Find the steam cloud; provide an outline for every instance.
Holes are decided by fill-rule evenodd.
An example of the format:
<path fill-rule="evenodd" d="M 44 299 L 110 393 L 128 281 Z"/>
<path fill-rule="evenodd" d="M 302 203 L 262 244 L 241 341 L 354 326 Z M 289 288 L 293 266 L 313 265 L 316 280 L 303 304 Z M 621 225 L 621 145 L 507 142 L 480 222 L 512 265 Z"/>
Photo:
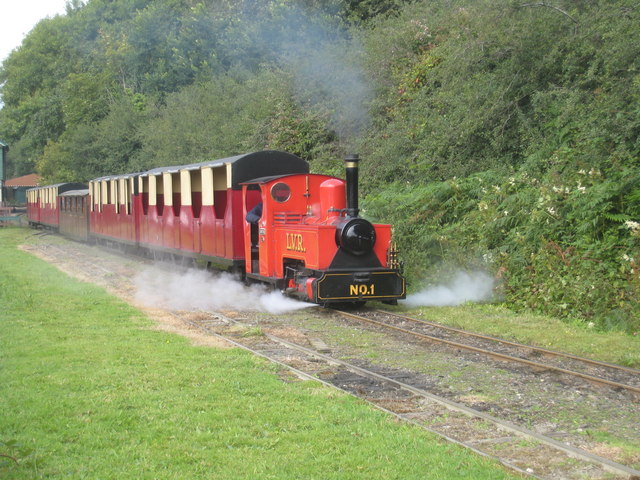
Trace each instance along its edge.
<path fill-rule="evenodd" d="M 369 117 L 367 107 L 371 97 L 371 92 L 361 68 L 353 57 L 353 53 L 356 49 L 353 42 L 349 42 L 342 38 L 339 42 L 329 43 L 311 51 L 307 51 L 303 49 L 289 50 L 287 58 L 296 74 L 296 86 L 298 99 L 302 104 L 306 98 L 314 105 L 324 103 L 330 106 L 331 125 L 340 137 L 350 137 L 362 131 L 369 124 Z M 338 43 L 343 44 L 342 48 L 337 47 Z"/>
<path fill-rule="evenodd" d="M 315 106 L 325 106 L 330 116 L 331 126 L 340 137 L 349 138 L 362 131 L 370 122 L 368 107 L 372 97 L 372 91 L 361 63 L 362 45 L 345 30 L 308 14 L 301 8 L 291 10 L 282 20 L 282 25 L 270 32 L 263 34 L 263 46 L 272 51 L 288 69 L 294 77 L 297 101 L 302 107 Z"/>
<path fill-rule="evenodd" d="M 476 302 L 488 300 L 492 297 L 495 282 L 493 278 L 485 273 L 481 272 L 474 272 L 470 273 L 462 272 L 458 272 L 450 284 L 428 288 L 420 292 L 408 296 L 404 304 L 410 307 L 431 306 L 455 306 L 460 305 L 466 302 Z"/>
<path fill-rule="evenodd" d="M 141 271 L 134 279 L 136 289 L 135 298 L 137 302 L 147 306 L 189 311 L 212 310 L 221 310 L 225 309 L 259 311 L 280 314 L 309 307 L 313 305 L 285 297 L 279 292 L 270 292 L 264 287 L 260 285 L 246 286 L 235 277 L 227 273 L 215 274 L 202 270 L 191 269 L 184 271 L 169 271 L 156 266 Z"/>

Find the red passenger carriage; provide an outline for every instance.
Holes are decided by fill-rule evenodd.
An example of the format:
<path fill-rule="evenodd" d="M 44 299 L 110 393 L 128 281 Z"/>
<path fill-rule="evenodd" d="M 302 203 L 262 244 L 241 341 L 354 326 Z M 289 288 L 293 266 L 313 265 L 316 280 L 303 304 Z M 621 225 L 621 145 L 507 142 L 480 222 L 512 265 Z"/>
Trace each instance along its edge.
<path fill-rule="evenodd" d="M 243 209 L 241 182 L 266 174 L 299 173 L 308 172 L 308 163 L 292 154 L 274 151 L 263 151 L 223 159 L 181 166 L 162 167 L 141 173 L 98 178 L 89 183 L 92 200 L 91 215 L 91 233 L 95 238 L 140 246 L 154 251 L 190 257 L 226 267 L 240 269 L 244 266 Z"/>
<path fill-rule="evenodd" d="M 72 190 L 59 194 L 59 205 L 60 209 L 59 220 L 59 232 L 63 235 L 78 241 L 88 242 L 89 236 L 89 218 L 88 214 L 89 204 L 89 189 L 82 189 L 80 190 Z"/>
<path fill-rule="evenodd" d="M 92 238 L 97 240 L 114 241 L 124 244 L 136 246 L 139 240 L 137 215 L 136 211 L 137 183 L 137 174 L 119 175 L 103 177 L 89 181 L 90 206 L 89 213 L 90 234 Z"/>
<path fill-rule="evenodd" d="M 59 194 L 73 190 L 86 189 L 86 185 L 79 183 L 60 183 L 60 184 L 38 187 L 27 190 L 27 215 L 30 225 L 39 227 L 43 227 L 57 230 L 60 223 L 60 215 Z"/>

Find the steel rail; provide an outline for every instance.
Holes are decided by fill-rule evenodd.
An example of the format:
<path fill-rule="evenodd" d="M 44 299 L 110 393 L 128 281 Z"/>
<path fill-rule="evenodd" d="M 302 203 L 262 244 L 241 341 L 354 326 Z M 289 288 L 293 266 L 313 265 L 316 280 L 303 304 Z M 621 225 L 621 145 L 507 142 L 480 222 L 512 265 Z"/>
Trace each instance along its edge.
<path fill-rule="evenodd" d="M 532 351 L 554 356 L 567 358 L 596 366 L 618 370 L 640 375 L 640 370 L 630 367 L 600 361 L 575 355 L 570 353 L 557 351 L 535 346 L 528 345 L 474 332 L 472 332 L 426 320 L 406 316 L 382 310 L 375 310 L 376 312 L 414 322 L 473 337 L 492 341 L 514 347 L 527 349 Z"/>
<path fill-rule="evenodd" d="M 84 255 L 86 258 L 86 254 L 73 255 L 66 251 L 58 245 L 52 244 L 50 243 L 46 245 L 38 244 L 34 243 L 33 246 L 42 253 L 46 254 L 48 249 L 57 251 L 60 256 L 60 254 L 68 258 L 73 258 L 77 260 L 79 255 Z M 91 268 L 100 270 L 105 273 L 110 274 L 117 274 L 112 269 L 108 269 L 96 262 L 84 261 L 83 263 Z M 50 233 L 46 233 L 45 235 L 50 235 Z M 56 257 L 57 260 L 61 257 Z"/>
<path fill-rule="evenodd" d="M 630 391 L 640 395 L 640 388 L 604 379 L 590 375 L 545 364 L 507 355 L 476 347 L 417 332 L 376 320 L 371 319 L 347 312 L 339 310 L 334 310 L 344 316 L 352 318 L 356 320 L 369 323 L 427 340 L 446 344 L 458 348 L 479 353 L 510 362 L 521 363 L 539 369 L 553 371 L 581 378 L 590 382 L 605 385 Z"/>

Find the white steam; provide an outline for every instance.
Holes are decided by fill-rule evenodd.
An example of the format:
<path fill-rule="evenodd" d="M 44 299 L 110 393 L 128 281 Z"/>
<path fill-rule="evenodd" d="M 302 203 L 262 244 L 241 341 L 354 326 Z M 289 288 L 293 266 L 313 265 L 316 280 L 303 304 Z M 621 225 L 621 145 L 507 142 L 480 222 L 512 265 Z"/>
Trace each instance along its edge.
<path fill-rule="evenodd" d="M 363 65 L 363 45 L 345 29 L 308 12 L 303 8 L 291 8 L 281 19 L 280 25 L 276 23 L 269 31 L 262 33 L 262 47 L 272 52 L 293 76 L 296 99 L 302 108 L 318 108 L 328 115 L 331 127 L 342 138 L 351 138 L 364 130 L 370 123 L 368 108 L 373 97 L 373 91 Z"/>
<path fill-rule="evenodd" d="M 495 282 L 493 278 L 485 273 L 481 272 L 458 272 L 451 282 L 447 285 L 443 285 L 429 288 L 415 294 L 409 295 L 404 303 L 409 307 L 432 306 L 456 306 L 468 302 L 478 302 L 491 299 Z"/>
<path fill-rule="evenodd" d="M 221 310 L 225 309 L 259 311 L 279 314 L 306 308 L 314 305 L 285 297 L 279 292 L 270 292 L 264 287 L 260 285 L 246 286 L 235 277 L 227 273 L 216 274 L 203 270 L 190 269 L 185 271 L 168 271 L 160 267 L 150 267 L 137 274 L 134 280 L 136 301 L 143 305 L 178 310 L 196 311 Z"/>
<path fill-rule="evenodd" d="M 320 40 L 311 44 L 300 43 L 288 48 L 285 57 L 295 75 L 297 100 L 304 106 L 308 101 L 312 106 L 323 105 L 328 109 L 331 126 L 341 138 L 349 138 L 363 131 L 370 122 L 368 107 L 372 96 L 372 92 L 356 53 L 361 49 L 355 40 L 344 37 L 330 41 Z"/>

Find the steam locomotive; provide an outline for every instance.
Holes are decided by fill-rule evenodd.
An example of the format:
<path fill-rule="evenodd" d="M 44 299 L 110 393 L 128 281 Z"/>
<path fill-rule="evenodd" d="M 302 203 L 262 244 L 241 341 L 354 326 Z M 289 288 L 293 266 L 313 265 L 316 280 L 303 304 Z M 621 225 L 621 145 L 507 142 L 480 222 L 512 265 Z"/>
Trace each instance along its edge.
<path fill-rule="evenodd" d="M 101 177 L 90 181 L 88 186 L 80 184 L 59 184 L 34 188 L 27 192 L 29 225 L 54 229 L 75 240 L 113 244 L 166 256 L 189 259 L 242 274 L 246 279 L 270 284 L 291 296 L 322 305 L 341 303 L 362 303 L 372 299 L 393 304 L 405 297 L 405 284 L 389 224 L 372 224 L 359 216 L 358 197 L 358 155 L 345 158 L 346 181 L 330 176 L 309 173 L 309 163 L 294 155 L 277 151 L 261 151 L 223 159 L 187 165 L 158 168 L 144 172 Z"/>

